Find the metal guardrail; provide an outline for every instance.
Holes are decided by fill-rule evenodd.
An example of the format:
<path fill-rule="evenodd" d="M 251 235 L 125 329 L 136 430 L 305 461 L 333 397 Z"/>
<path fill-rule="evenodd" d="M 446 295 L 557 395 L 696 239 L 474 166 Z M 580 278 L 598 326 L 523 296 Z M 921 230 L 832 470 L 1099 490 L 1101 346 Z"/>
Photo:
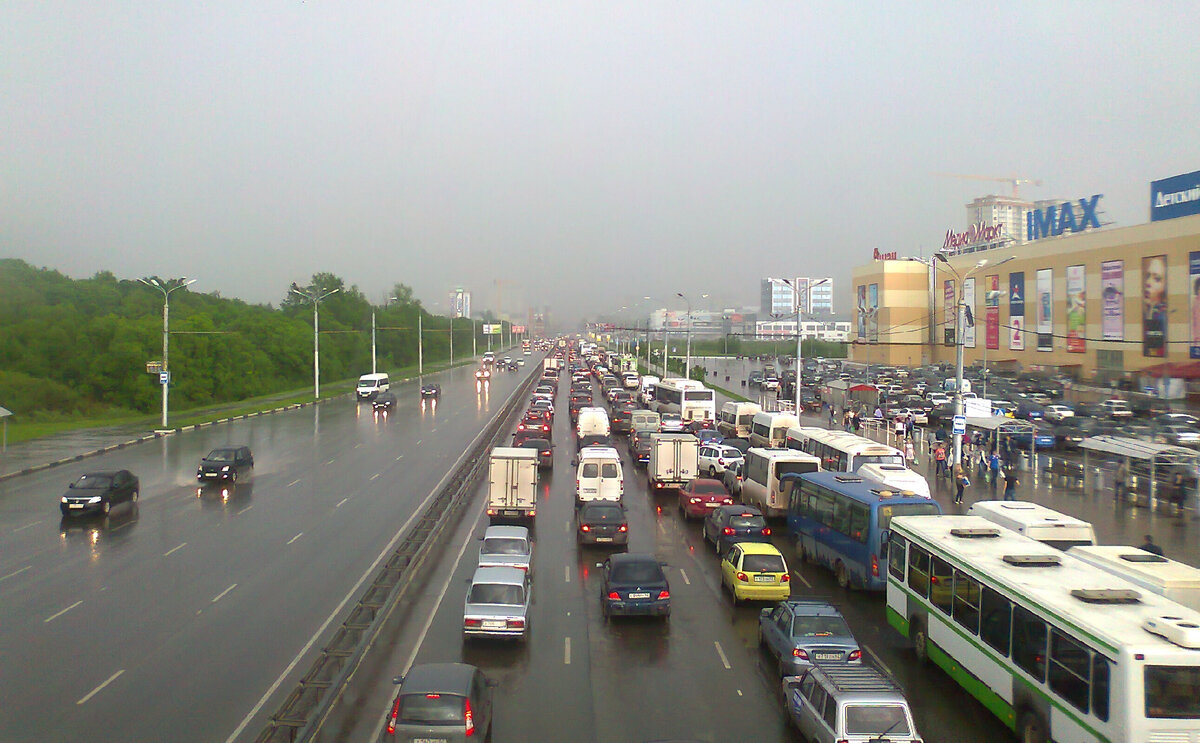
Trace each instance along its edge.
<path fill-rule="evenodd" d="M 390 557 L 386 560 L 326 646 L 320 650 L 308 670 L 272 716 L 255 743 L 290 743 L 313 740 L 348 682 L 377 638 L 387 619 L 404 594 L 415 574 L 447 525 L 457 521 L 456 517 L 469 500 L 476 479 L 489 461 L 486 455 L 514 413 L 519 410 L 542 368 L 537 365 L 527 379 L 461 456 Z"/>

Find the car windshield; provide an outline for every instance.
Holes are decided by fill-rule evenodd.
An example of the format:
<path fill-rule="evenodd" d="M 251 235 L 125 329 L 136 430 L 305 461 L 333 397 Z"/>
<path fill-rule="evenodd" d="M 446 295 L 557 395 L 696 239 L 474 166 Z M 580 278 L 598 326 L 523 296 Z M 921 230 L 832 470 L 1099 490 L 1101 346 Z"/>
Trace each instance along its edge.
<path fill-rule="evenodd" d="M 848 705 L 845 710 L 846 720 L 846 735 L 871 735 L 887 733 L 891 737 L 906 737 L 911 735 L 904 707 L 897 705 Z"/>
<path fill-rule="evenodd" d="M 651 583 L 662 582 L 664 578 L 662 571 L 657 562 L 645 561 L 637 561 L 633 562 L 619 563 L 612 567 L 610 577 L 613 582 L 620 583 Z"/>
<path fill-rule="evenodd" d="M 736 528 L 761 528 L 765 527 L 765 519 L 760 515 L 734 515 L 729 520 L 729 526 Z"/>
<path fill-rule="evenodd" d="M 780 573 L 785 572 L 785 567 L 783 559 L 780 555 L 767 554 L 748 554 L 744 556 L 742 564 L 742 570 L 746 572 L 755 572 Z"/>
<path fill-rule="evenodd" d="M 581 512 L 580 517 L 581 521 L 587 522 L 606 521 L 622 521 L 624 518 L 624 511 L 618 506 L 606 504 L 598 504 L 586 507 Z"/>
<path fill-rule="evenodd" d="M 892 518 L 898 516 L 931 515 L 937 515 L 941 513 L 937 503 L 909 503 L 911 504 L 881 505 L 878 510 L 878 526 L 881 531 L 888 529 Z"/>
<path fill-rule="evenodd" d="M 109 487 L 113 481 L 112 475 L 91 475 L 85 474 L 78 479 L 73 487 L 79 489 L 100 489 Z"/>
<path fill-rule="evenodd" d="M 397 719 L 400 724 L 434 725 L 449 724 L 462 724 L 465 708 L 464 697 L 446 694 L 406 694 L 401 696 Z"/>
<path fill-rule="evenodd" d="M 823 637 L 852 636 L 850 631 L 842 618 L 837 616 L 798 616 L 794 619 L 792 637 Z"/>
<path fill-rule="evenodd" d="M 231 449 L 215 449 L 208 454 L 205 458 L 207 461 L 216 462 L 232 462 L 235 458 L 235 450 Z"/>
<path fill-rule="evenodd" d="M 481 604 L 524 605 L 524 590 L 520 585 L 504 584 L 494 584 L 481 583 L 472 585 L 468 598 L 468 603 Z"/>
<path fill-rule="evenodd" d="M 526 540 L 519 538 L 486 538 L 483 544 L 483 553 L 487 554 L 502 555 L 525 555 L 529 554 L 528 544 Z"/>

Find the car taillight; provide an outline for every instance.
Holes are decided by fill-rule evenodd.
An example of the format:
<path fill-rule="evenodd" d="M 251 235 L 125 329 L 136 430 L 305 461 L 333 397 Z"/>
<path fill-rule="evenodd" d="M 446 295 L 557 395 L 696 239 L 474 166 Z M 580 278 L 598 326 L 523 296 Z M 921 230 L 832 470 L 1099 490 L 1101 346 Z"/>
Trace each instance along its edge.
<path fill-rule="evenodd" d="M 809 657 L 807 653 L 804 649 L 796 648 L 793 651 L 793 657 L 798 658 L 804 660 L 809 660 Z"/>
<path fill-rule="evenodd" d="M 736 575 L 736 580 L 743 582 L 748 582 L 748 577 L 746 573 L 739 571 Z"/>
<path fill-rule="evenodd" d="M 873 577 L 879 577 L 879 564 L 877 556 L 875 554 L 871 554 L 871 572 Z"/>
<path fill-rule="evenodd" d="M 783 573 L 781 576 L 780 581 L 784 583 L 786 583 L 790 582 L 790 574 L 788 573 Z"/>
<path fill-rule="evenodd" d="M 661 590 L 658 596 L 658 600 L 666 600 L 670 598 L 669 590 Z"/>
<path fill-rule="evenodd" d="M 475 729 L 473 718 L 473 712 L 470 703 L 469 698 L 464 698 L 464 709 L 465 735 L 469 737 L 474 735 Z"/>
<path fill-rule="evenodd" d="M 492 509 L 488 509 L 487 511 L 487 515 L 492 516 L 496 515 L 496 510 Z"/>
<path fill-rule="evenodd" d="M 732 527 L 724 527 L 722 530 L 722 534 L 727 536 L 734 535 L 735 531 Z"/>
<path fill-rule="evenodd" d="M 770 528 L 768 527 L 764 527 L 761 531 L 762 535 L 765 536 L 770 536 L 772 532 Z"/>
<path fill-rule="evenodd" d="M 618 532 L 623 533 L 627 532 L 628 528 L 627 524 L 623 523 L 624 524 L 620 524 L 618 528 Z"/>
<path fill-rule="evenodd" d="M 860 649 L 855 649 L 849 653 L 848 658 L 849 661 L 861 661 L 862 653 Z"/>
<path fill-rule="evenodd" d="M 513 619 L 508 619 L 507 623 L 508 629 L 523 629 L 525 626 L 525 619 L 515 618 Z"/>
<path fill-rule="evenodd" d="M 732 498 L 727 496 L 727 497 L 723 499 L 722 504 L 725 505 L 731 505 L 735 504 Z"/>
<path fill-rule="evenodd" d="M 388 719 L 386 730 L 386 735 L 394 735 L 396 728 L 399 708 L 400 706 L 400 697 L 398 694 L 394 701 L 392 709 Z"/>
<path fill-rule="evenodd" d="M 581 524 L 580 527 L 580 531 L 585 532 L 589 532 L 590 530 L 590 525 L 586 524 Z"/>
<path fill-rule="evenodd" d="M 722 458 L 718 458 L 717 462 L 718 462 L 719 465 L 724 466 L 726 461 Z"/>
<path fill-rule="evenodd" d="M 548 456 L 552 453 L 548 450 L 546 450 L 541 452 L 541 454 L 544 456 Z"/>
<path fill-rule="evenodd" d="M 481 627 L 482 623 L 481 619 L 468 618 L 464 620 L 464 628 L 476 628 Z"/>
<path fill-rule="evenodd" d="M 663 487 L 663 484 L 660 482 L 655 481 L 655 488 L 659 488 L 659 489 Z"/>
<path fill-rule="evenodd" d="M 617 591 L 612 591 L 608 593 L 608 599 L 613 600 L 621 600 L 619 595 Z"/>

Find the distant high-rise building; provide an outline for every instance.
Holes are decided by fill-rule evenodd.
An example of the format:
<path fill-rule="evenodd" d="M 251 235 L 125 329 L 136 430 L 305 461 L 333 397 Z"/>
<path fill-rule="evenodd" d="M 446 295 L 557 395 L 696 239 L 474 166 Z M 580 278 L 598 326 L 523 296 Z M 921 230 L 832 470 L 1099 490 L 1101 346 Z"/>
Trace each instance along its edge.
<path fill-rule="evenodd" d="M 765 317 L 781 317 L 794 314 L 796 301 L 793 287 L 785 280 L 767 277 L 761 280 L 760 303 L 759 314 Z"/>
<path fill-rule="evenodd" d="M 801 299 L 806 300 L 803 309 L 805 315 L 818 314 L 833 314 L 833 277 L 800 277 L 796 279 L 801 290 Z"/>
<path fill-rule="evenodd" d="M 798 289 L 802 305 L 801 309 L 804 314 L 833 314 L 833 281 L 831 277 L 796 277 L 785 280 L 773 278 L 763 278 L 761 284 L 759 314 L 763 317 L 780 317 L 794 315 L 796 308 L 796 290 Z"/>
<path fill-rule="evenodd" d="M 450 292 L 451 316 L 456 318 L 471 317 L 471 292 L 461 287 L 457 287 Z"/>
<path fill-rule="evenodd" d="M 967 224 L 973 226 L 982 223 L 984 227 L 1003 226 L 997 240 L 1009 240 L 1011 245 L 1025 243 L 1026 212 L 1034 207 L 1034 203 L 1018 197 L 995 195 L 989 195 L 978 198 L 966 205 Z"/>

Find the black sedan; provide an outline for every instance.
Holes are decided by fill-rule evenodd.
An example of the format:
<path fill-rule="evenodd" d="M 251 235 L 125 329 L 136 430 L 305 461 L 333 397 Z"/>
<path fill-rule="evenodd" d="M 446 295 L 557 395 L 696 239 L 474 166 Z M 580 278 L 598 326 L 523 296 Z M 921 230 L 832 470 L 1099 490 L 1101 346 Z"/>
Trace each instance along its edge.
<path fill-rule="evenodd" d="M 380 392 L 372 401 L 372 407 L 373 411 L 386 413 L 395 410 L 398 402 L 396 395 L 390 392 Z"/>
<path fill-rule="evenodd" d="M 521 443 L 516 445 L 520 448 L 526 448 L 534 450 L 537 454 L 538 460 L 538 469 L 553 469 L 553 445 L 550 440 L 543 438 L 526 438 Z"/>
<path fill-rule="evenodd" d="M 439 398 L 441 393 L 440 384 L 432 383 L 421 386 L 421 399 Z"/>
<path fill-rule="evenodd" d="M 135 504 L 139 496 L 139 479 L 127 470 L 87 473 L 69 486 L 69 491 L 60 498 L 60 509 L 63 516 L 68 517 L 100 513 L 105 515 L 109 513 L 113 505 L 124 502 Z"/>
<path fill-rule="evenodd" d="M 236 482 L 239 477 L 244 477 L 250 474 L 254 466 L 253 454 L 248 446 L 229 446 L 217 448 L 211 451 L 201 460 L 197 470 L 197 480 L 201 483 L 213 483 Z M 373 405 L 384 396 L 392 393 L 382 392 L 372 401 Z"/>
<path fill-rule="evenodd" d="M 586 502 L 576 511 L 576 536 L 578 544 L 624 546 L 628 544 L 628 523 L 624 509 L 619 502 L 603 501 Z"/>
<path fill-rule="evenodd" d="M 605 619 L 617 615 L 646 615 L 667 618 L 670 614 L 670 596 L 669 585 L 661 564 L 653 554 L 624 553 L 610 556 L 603 565 L 603 580 L 601 596 L 601 609 Z"/>
<path fill-rule="evenodd" d="M 771 530 L 766 524 L 765 518 L 757 508 L 741 505 L 724 505 L 716 508 L 706 517 L 703 530 L 704 539 L 713 544 L 718 554 L 722 554 L 729 545 L 739 542 L 770 542 Z"/>

